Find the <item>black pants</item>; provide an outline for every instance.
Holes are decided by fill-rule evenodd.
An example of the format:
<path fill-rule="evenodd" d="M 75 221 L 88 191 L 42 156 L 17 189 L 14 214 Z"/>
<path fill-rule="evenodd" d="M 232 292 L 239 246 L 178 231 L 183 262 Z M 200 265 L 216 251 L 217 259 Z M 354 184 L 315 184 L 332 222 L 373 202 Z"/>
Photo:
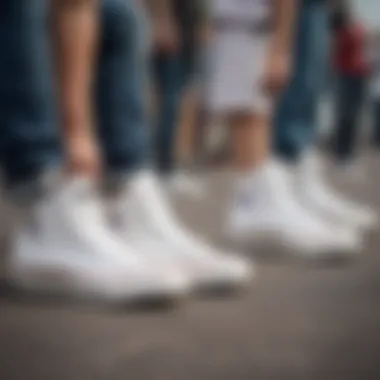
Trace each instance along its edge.
<path fill-rule="evenodd" d="M 340 161 L 345 161 L 351 159 L 354 153 L 360 126 L 360 118 L 365 97 L 366 83 L 366 78 L 362 75 L 349 75 L 339 75 L 337 79 L 336 100 L 336 125 L 334 137 L 333 152 Z"/>

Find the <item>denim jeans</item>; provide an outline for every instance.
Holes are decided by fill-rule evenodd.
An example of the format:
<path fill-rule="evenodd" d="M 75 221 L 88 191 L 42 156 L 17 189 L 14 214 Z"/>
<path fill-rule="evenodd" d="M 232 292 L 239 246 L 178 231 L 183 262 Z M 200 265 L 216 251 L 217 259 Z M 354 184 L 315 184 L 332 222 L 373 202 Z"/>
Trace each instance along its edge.
<path fill-rule="evenodd" d="M 152 59 L 152 67 L 153 79 L 158 97 L 158 113 L 155 128 L 155 150 L 158 169 L 164 174 L 170 173 L 175 167 L 174 157 L 176 136 L 182 95 L 186 86 L 200 71 L 200 66 L 198 50 L 199 47 L 196 40 L 196 35 L 197 29 L 202 18 L 201 14 L 203 11 L 204 1 L 190 0 L 172 0 L 174 18 L 178 25 L 178 30 L 181 46 L 177 51 L 170 53 L 154 52 Z"/>
<path fill-rule="evenodd" d="M 102 145 L 107 172 L 117 174 L 136 170 L 145 165 L 150 159 L 150 143 L 146 109 L 148 96 L 145 91 L 147 87 L 148 53 L 148 33 L 145 19 L 138 6 L 136 0 L 101 0 L 101 37 L 96 78 L 96 98 L 97 120 L 100 141 Z"/>
<path fill-rule="evenodd" d="M 172 171 L 175 165 L 174 159 L 176 135 L 181 103 L 181 97 L 184 88 L 189 79 L 194 73 L 195 61 L 189 55 L 187 51 L 182 49 L 174 53 L 156 53 L 153 57 L 153 76 L 158 95 L 158 113 L 156 129 L 155 148 L 157 165 L 160 172 L 165 173 Z"/>
<path fill-rule="evenodd" d="M 5 174 L 6 180 L 10 185 L 17 185 L 31 181 L 48 167 L 60 162 L 60 149 L 58 129 L 54 113 L 53 89 L 50 62 L 50 58 L 46 29 L 46 4 L 44 0 L 3 0 L 0 4 L 0 134 L 0 155 Z"/>
<path fill-rule="evenodd" d="M 0 3 L 0 48 L 2 52 L 0 59 L 0 121 L 1 125 L 0 155 L 7 180 L 13 184 L 34 179 L 39 173 L 60 162 L 61 156 L 60 137 L 55 117 L 52 78 L 46 28 L 46 12 L 44 0 L 7 0 Z M 146 102 L 145 92 L 147 75 L 147 40 L 144 34 L 146 24 L 133 0 L 103 0 L 101 10 L 101 36 L 99 57 L 96 71 L 95 104 L 99 134 L 108 172 L 126 172 L 142 166 L 149 160 L 150 150 L 145 106 Z"/>
<path fill-rule="evenodd" d="M 336 100 L 336 125 L 334 133 L 333 150 L 334 154 L 339 160 L 344 161 L 350 159 L 354 153 L 360 121 L 361 112 L 363 108 L 365 98 L 366 80 L 363 75 L 358 75 L 340 74 L 337 79 Z"/>
<path fill-rule="evenodd" d="M 276 154 L 288 160 L 295 160 L 307 148 L 315 142 L 317 119 L 318 104 L 325 85 L 327 72 L 328 32 L 328 10 L 325 1 L 307 0 L 301 0 L 298 18 L 296 22 L 292 72 L 289 84 L 279 99 L 274 113 L 274 149 Z"/>

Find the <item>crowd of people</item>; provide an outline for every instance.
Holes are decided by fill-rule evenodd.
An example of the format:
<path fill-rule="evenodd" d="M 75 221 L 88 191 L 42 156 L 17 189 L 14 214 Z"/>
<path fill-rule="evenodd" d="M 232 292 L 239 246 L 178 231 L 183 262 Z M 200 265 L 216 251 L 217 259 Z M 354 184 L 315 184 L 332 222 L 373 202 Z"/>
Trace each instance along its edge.
<path fill-rule="evenodd" d="M 176 177 L 184 171 L 176 158 L 176 139 L 183 109 L 190 103 L 188 94 L 197 89 L 197 107 L 193 108 L 192 129 L 204 130 L 214 118 L 222 118 L 229 132 L 233 166 L 236 178 L 224 233 L 236 241 L 266 236 L 306 259 L 355 256 L 361 251 L 363 232 L 377 226 L 377 214 L 339 194 L 324 180 L 324 158 L 317 149 L 318 108 L 321 97 L 326 91 L 328 75 L 332 74 L 337 113 L 333 146 L 338 158 L 345 162 L 352 157 L 369 70 L 376 77 L 376 54 L 372 54 L 370 64 L 365 59 L 368 38 L 342 3 L 336 9 L 326 0 L 5 0 L 0 3 L 0 119 L 3 126 L 0 142 L 0 156 L 7 198 L 14 208 L 23 211 L 10 237 L 7 270 L 8 282 L 23 291 L 80 297 L 115 302 L 149 298 L 177 298 L 197 290 L 241 287 L 251 281 L 254 275 L 253 264 L 242 255 L 222 251 L 196 236 L 183 225 L 172 210 L 167 192 Z M 379 88 L 375 97 L 376 120 L 375 141 L 380 144 Z M 380 45 L 377 37 L 371 40 L 371 51 L 380 54 Z M 372 82 L 378 88 L 378 78 Z"/>

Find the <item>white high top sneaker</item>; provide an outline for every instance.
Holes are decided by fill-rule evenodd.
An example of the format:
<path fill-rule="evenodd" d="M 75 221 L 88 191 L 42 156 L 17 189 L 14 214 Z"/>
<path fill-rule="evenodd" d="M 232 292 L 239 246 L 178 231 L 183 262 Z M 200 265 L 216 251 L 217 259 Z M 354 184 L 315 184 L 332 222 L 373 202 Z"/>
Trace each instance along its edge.
<path fill-rule="evenodd" d="M 155 266 L 171 266 L 187 277 L 190 285 L 193 289 L 235 288 L 248 282 L 252 275 L 252 268 L 246 261 L 239 257 L 222 253 L 187 232 L 185 228 L 181 226 L 172 213 L 164 195 L 161 191 L 159 183 L 151 172 L 143 172 L 131 181 L 129 190 L 119 207 L 123 214 L 119 217 L 125 218 L 123 238 L 130 244 L 142 255 Z"/>
<path fill-rule="evenodd" d="M 354 253 L 358 247 L 357 236 L 346 231 L 332 228 L 299 204 L 295 198 L 293 190 L 291 173 L 285 165 L 272 160 L 243 181 L 235 195 L 235 203 L 230 214 L 229 227 L 229 233 L 237 239 L 250 238 L 255 235 L 284 244 L 296 253 L 305 257 L 316 258 L 323 258 L 342 253 Z"/>
<path fill-rule="evenodd" d="M 171 277 L 164 273 L 155 271 L 143 264 L 134 252 L 116 239 L 105 225 L 100 203 L 89 179 L 77 178 L 66 181 L 59 190 L 46 195 L 31 211 L 30 219 L 26 220 L 17 230 L 12 240 L 8 272 L 11 284 L 19 289 L 41 293 L 50 293 L 54 295 L 66 295 L 89 299 L 114 302 L 135 301 L 165 297 L 175 297 L 182 292 L 182 284 L 177 277 Z"/>
<path fill-rule="evenodd" d="M 355 203 L 339 195 L 323 181 L 323 167 L 322 158 L 313 152 L 304 157 L 300 163 L 297 182 L 300 200 L 307 207 L 333 223 L 351 228 L 368 229 L 376 227 L 377 223 L 377 216 L 375 212 L 361 205 Z"/>

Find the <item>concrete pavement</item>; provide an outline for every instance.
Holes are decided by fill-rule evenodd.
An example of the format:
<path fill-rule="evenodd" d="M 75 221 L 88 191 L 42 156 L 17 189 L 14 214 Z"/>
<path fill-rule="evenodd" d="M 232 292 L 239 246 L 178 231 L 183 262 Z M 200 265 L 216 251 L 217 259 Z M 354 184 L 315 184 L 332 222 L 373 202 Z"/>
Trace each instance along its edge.
<path fill-rule="evenodd" d="M 366 237 L 366 246 L 360 258 L 353 262 L 325 267 L 304 265 L 282 257 L 258 260 L 258 277 L 248 291 L 234 298 L 194 300 L 180 308 L 169 311 L 141 312 L 96 310 L 75 305 L 39 303 L 11 298 L 3 291 L 0 296 L 0 380 L 9 380 L 247 380 L 380 380 L 380 233 L 374 233 Z M 179 212 L 195 229 L 218 241 L 225 204 L 228 197 L 230 182 L 228 174 L 215 173 L 207 175 L 211 194 L 204 202 L 179 202 Z M 380 211 L 380 162 L 374 156 L 363 163 L 365 183 L 345 183 L 338 173 L 333 173 L 334 181 L 347 192 L 367 201 Z M 253 247 L 245 252 L 254 258 L 255 254 Z"/>

